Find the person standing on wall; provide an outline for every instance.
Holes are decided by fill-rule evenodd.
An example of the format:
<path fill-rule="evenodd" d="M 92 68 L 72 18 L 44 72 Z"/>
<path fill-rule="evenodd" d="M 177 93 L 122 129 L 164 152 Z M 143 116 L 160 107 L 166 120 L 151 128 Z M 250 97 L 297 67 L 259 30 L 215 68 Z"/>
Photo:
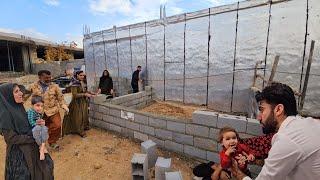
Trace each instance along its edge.
<path fill-rule="evenodd" d="M 134 72 L 132 75 L 131 85 L 133 90 L 133 93 L 135 93 L 139 92 L 139 83 L 140 79 L 139 78 L 139 74 L 141 70 L 141 66 L 139 66 L 141 65 L 137 66 L 137 70 L 135 71 Z"/>
<path fill-rule="evenodd" d="M 33 96 L 34 95 L 40 96 L 43 98 L 44 102 L 44 114 L 43 118 L 45 121 L 46 126 L 48 127 L 49 137 L 48 142 L 51 148 L 54 149 L 58 149 L 59 147 L 58 143 L 57 142 L 61 135 L 61 119 L 59 111 L 61 107 L 62 108 L 67 112 L 69 112 L 68 106 L 67 106 L 62 93 L 57 84 L 51 82 L 51 72 L 47 70 L 40 70 L 38 73 L 39 81 L 38 81 L 31 85 L 30 90 Z"/>

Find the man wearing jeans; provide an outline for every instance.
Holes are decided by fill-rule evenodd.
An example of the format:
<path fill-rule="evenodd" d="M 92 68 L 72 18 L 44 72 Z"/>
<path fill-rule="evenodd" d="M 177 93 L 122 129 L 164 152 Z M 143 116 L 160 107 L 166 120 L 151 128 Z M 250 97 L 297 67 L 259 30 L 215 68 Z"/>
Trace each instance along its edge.
<path fill-rule="evenodd" d="M 297 114 L 296 101 L 292 89 L 287 85 L 279 83 L 272 83 L 271 85 L 265 88 L 262 92 L 257 94 L 256 98 L 259 104 L 259 108 L 260 112 L 258 118 L 266 131 L 276 129 L 277 133 L 272 137 L 272 146 L 269 152 L 269 154 L 261 171 L 256 180 L 283 180 L 287 179 L 294 180 L 314 180 L 320 178 L 320 143 L 319 139 L 320 125 L 320 121 L 312 118 L 303 118 Z M 232 173 L 235 178 L 241 180 L 248 180 L 252 179 L 242 173 L 237 166 L 236 162 L 233 162 Z"/>
<path fill-rule="evenodd" d="M 58 147 L 57 142 L 61 135 L 61 119 L 59 111 L 62 107 L 67 113 L 69 110 L 67 106 L 62 93 L 57 84 L 51 82 L 51 72 L 46 70 L 42 70 L 38 72 L 39 79 L 40 80 L 31 85 L 30 90 L 32 94 L 33 95 L 37 95 L 42 97 L 44 101 L 44 115 L 43 119 L 45 120 L 45 123 L 48 128 L 49 136 L 48 142 L 51 148 L 56 149 L 60 148 Z"/>

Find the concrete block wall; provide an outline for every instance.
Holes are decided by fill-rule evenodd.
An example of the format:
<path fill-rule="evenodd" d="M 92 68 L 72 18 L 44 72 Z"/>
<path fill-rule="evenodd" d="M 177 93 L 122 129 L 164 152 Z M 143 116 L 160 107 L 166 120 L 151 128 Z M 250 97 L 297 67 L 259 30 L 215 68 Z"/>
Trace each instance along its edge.
<path fill-rule="evenodd" d="M 145 89 L 145 91 L 142 91 L 137 93 L 129 94 L 113 98 L 113 99 L 107 100 L 105 101 L 112 104 L 117 105 L 123 106 L 135 109 L 140 109 L 152 103 L 152 90 L 151 86 L 147 86 Z"/>
<path fill-rule="evenodd" d="M 129 94 L 117 97 L 110 99 L 106 99 L 106 96 L 102 94 L 101 94 L 94 98 L 93 103 L 94 104 L 104 104 L 104 103 L 108 104 L 112 104 L 122 106 L 127 108 L 136 109 L 140 109 L 146 106 L 151 104 L 153 101 L 154 95 L 151 86 L 146 86 L 145 91 L 142 91 L 137 93 Z M 100 108 L 104 108 L 102 105 Z M 107 110 L 102 110 L 103 112 Z M 144 120 L 142 119 L 141 119 L 142 121 Z"/>
<path fill-rule="evenodd" d="M 106 103 L 92 103 L 90 109 L 90 123 L 104 129 L 114 131 L 133 138 L 143 141 L 150 139 L 156 143 L 158 147 L 160 147 L 196 158 L 203 160 L 219 162 L 219 151 L 221 150 L 221 146 L 217 141 L 218 134 L 220 129 L 225 126 L 230 126 L 236 129 L 242 138 L 253 137 L 253 136 L 262 135 L 261 128 L 257 120 L 248 118 L 241 116 L 236 116 L 225 114 L 220 114 L 215 112 L 203 111 L 195 111 L 191 122 L 182 119 L 147 113 L 138 111 L 132 108 Z M 134 118 L 121 118 L 121 111 L 133 114 Z"/>

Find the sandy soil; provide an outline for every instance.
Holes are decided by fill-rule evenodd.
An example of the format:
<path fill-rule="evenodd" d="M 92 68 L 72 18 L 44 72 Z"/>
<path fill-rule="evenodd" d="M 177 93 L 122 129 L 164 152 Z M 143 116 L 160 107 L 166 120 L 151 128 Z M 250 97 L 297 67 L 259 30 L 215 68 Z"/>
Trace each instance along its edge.
<path fill-rule="evenodd" d="M 133 140 L 125 138 L 113 133 L 98 129 L 92 129 L 88 131 L 88 137 L 84 138 L 74 135 L 70 135 L 65 137 L 59 141 L 61 148 L 59 151 L 50 151 L 55 164 L 55 179 L 60 180 L 103 180 L 101 179 L 110 180 L 127 180 L 131 179 L 131 166 L 130 162 L 134 153 L 140 153 L 140 143 L 136 142 Z M 162 150 L 158 150 L 158 155 L 169 158 L 170 156 L 172 159 L 172 169 L 181 171 L 185 180 L 191 179 L 192 175 L 191 167 L 193 167 L 195 163 L 194 161 L 183 156 L 178 155 L 174 153 Z M 2 137 L 0 137 L 0 177 L 3 177 L 5 160 L 5 144 Z"/>
<path fill-rule="evenodd" d="M 192 119 L 192 113 L 197 110 L 204 110 L 207 108 L 203 106 L 193 105 L 187 105 L 179 102 L 165 101 L 156 101 L 156 102 L 142 109 L 141 110 L 141 111 L 146 112 L 157 114 L 165 115 L 168 116 L 172 116 L 180 118 L 189 120 Z"/>

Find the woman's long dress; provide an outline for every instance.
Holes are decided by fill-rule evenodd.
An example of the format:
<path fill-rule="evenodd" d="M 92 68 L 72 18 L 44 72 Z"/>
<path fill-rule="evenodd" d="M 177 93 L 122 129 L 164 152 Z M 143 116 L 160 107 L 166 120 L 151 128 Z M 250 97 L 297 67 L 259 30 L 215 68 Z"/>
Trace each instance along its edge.
<path fill-rule="evenodd" d="M 46 154 L 45 160 L 40 161 L 39 154 L 39 147 L 34 140 L 32 136 L 26 135 L 19 135 L 12 131 L 4 131 L 3 135 L 7 145 L 6 155 L 5 174 L 5 180 L 54 180 L 53 171 L 53 162 L 50 156 Z"/>
<path fill-rule="evenodd" d="M 85 133 L 85 129 L 89 128 L 88 111 L 88 107 L 89 103 L 87 97 L 85 96 L 86 90 L 80 86 L 71 86 L 72 98 L 72 100 L 69 106 L 69 114 L 65 116 L 64 120 L 63 121 L 63 128 L 62 126 L 63 131 L 63 135 L 72 134 L 74 133 L 83 136 Z"/>

